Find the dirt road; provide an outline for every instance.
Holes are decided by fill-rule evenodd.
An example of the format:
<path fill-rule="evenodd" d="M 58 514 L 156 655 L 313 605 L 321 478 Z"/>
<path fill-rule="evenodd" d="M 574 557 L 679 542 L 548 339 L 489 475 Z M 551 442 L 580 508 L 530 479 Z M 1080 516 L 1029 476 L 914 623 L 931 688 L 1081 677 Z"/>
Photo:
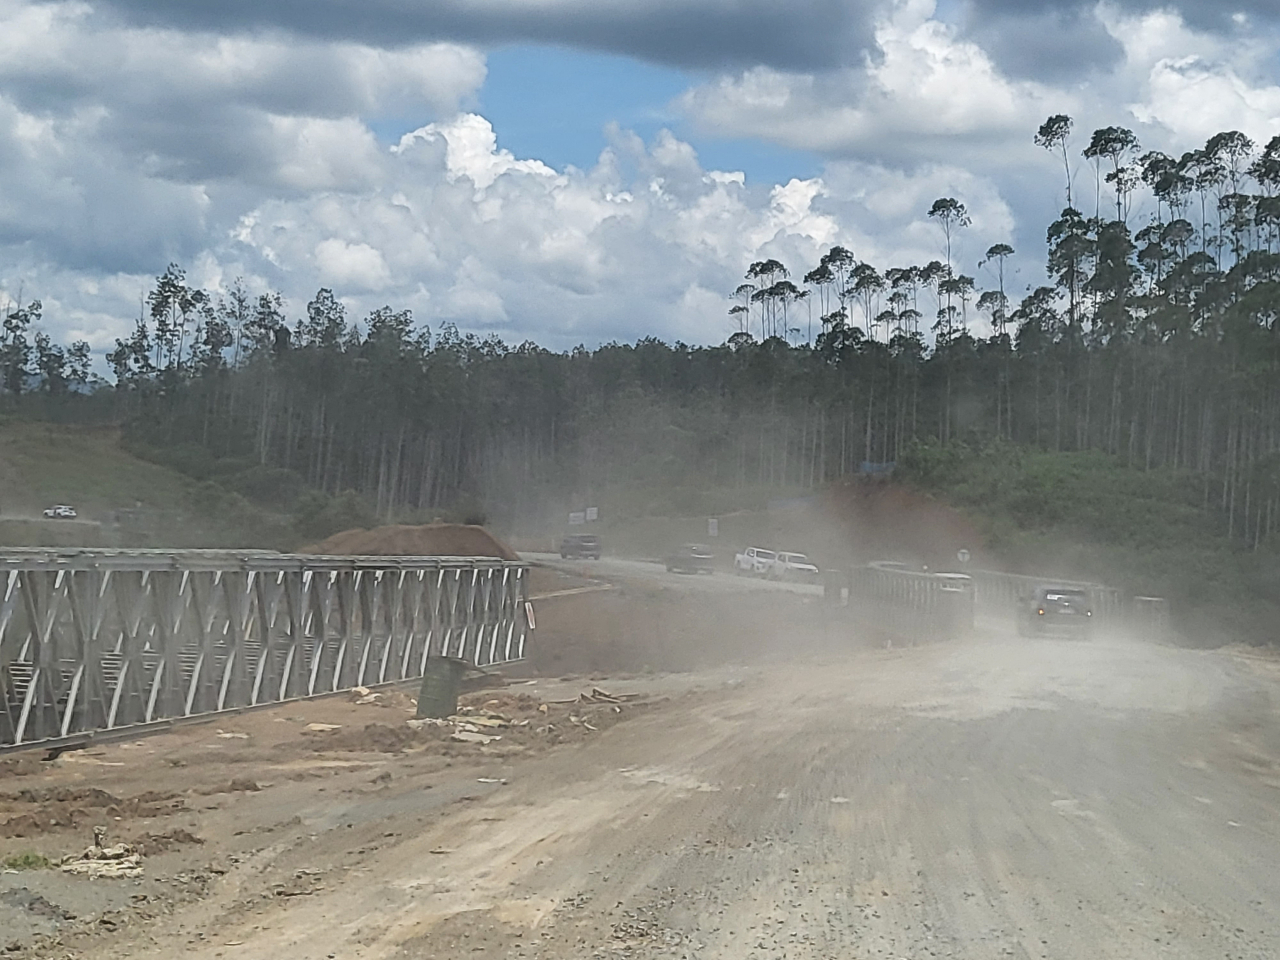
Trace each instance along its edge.
<path fill-rule="evenodd" d="M 533 960 L 684 958 L 739 960 L 843 958 L 1260 959 L 1280 954 L 1280 663 L 1124 641 L 1019 640 L 992 630 L 970 641 L 890 650 L 811 642 L 788 660 L 785 629 L 766 658 L 676 674 L 540 679 L 498 694 L 507 713 L 536 718 L 487 746 L 396 738 L 404 703 L 363 706 L 333 700 L 291 705 L 135 744 L 120 744 L 15 773 L 0 789 L 97 785 L 119 797 L 146 784 L 155 796 L 117 802 L 113 830 L 163 836 L 181 827 L 205 842 L 160 844 L 140 881 L 88 881 L 45 870 L 0 875 L 0 927 L 34 910 L 58 935 L 14 947 L 12 956 L 416 960 L 471 956 Z M 28 843 L 50 856 L 84 843 L 88 819 L 67 830 L 0 843 L 0 855 Z M 599 684 L 625 703 L 567 701 Z M 315 721 L 344 725 L 336 731 L 309 732 Z M 63 908 L 75 921 L 45 917 Z"/>

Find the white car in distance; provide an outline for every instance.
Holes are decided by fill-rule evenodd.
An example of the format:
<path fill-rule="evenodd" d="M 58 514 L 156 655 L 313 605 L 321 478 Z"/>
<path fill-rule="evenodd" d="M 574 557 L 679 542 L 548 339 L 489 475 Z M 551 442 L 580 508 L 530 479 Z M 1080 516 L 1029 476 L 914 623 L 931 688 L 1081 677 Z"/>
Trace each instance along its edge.
<path fill-rule="evenodd" d="M 769 576 L 777 557 L 776 552 L 754 547 L 750 547 L 735 555 L 734 568 L 735 575 L 752 575 L 762 577 Z"/>
<path fill-rule="evenodd" d="M 45 518 L 52 519 L 75 519 L 78 515 L 74 507 L 64 504 L 60 504 L 44 509 L 43 514 Z"/>

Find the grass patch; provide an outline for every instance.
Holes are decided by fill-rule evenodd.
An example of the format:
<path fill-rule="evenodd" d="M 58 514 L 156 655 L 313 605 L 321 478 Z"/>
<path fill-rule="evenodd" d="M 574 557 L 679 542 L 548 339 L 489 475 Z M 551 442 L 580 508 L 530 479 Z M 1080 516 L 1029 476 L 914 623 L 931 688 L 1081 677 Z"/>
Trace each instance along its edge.
<path fill-rule="evenodd" d="M 250 502 L 244 495 L 219 483 L 186 476 L 170 466 L 148 461 L 123 446 L 118 428 L 95 425 L 68 425 L 8 417 L 0 418 L 0 543 L 10 546 L 244 547 L 289 548 L 300 536 L 293 529 L 291 516 Z M 42 509 L 58 502 L 76 506 L 81 520 L 52 522 L 42 520 Z"/>
<path fill-rule="evenodd" d="M 41 854 L 29 851 L 8 856 L 0 861 L 0 867 L 5 870 L 24 871 L 49 869 L 54 866 L 53 862 Z"/>

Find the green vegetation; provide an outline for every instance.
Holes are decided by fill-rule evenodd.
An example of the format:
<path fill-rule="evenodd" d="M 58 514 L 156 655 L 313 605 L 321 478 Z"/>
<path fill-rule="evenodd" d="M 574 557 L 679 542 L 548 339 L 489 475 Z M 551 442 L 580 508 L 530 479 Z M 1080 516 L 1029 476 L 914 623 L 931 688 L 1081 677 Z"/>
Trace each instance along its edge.
<path fill-rule="evenodd" d="M 3 491 L 0 503 L 0 540 L 9 545 L 121 545 L 144 546 L 275 546 L 287 531 L 286 523 L 217 484 L 197 481 L 134 455 L 121 445 L 119 429 L 95 425 L 70 425 L 8 417 L 0 421 L 0 481 Z M 73 504 L 81 515 L 78 521 L 41 521 L 43 508 L 55 503 Z"/>
<path fill-rule="evenodd" d="M 1228 537 L 1214 512 L 1205 509 L 1206 479 L 1170 468 L 1142 472 L 1125 466 L 1119 458 L 1096 452 L 1060 453 L 1031 451 L 1002 442 L 976 446 L 957 443 L 946 446 L 919 444 L 901 461 L 899 474 L 905 481 L 966 511 L 987 532 L 989 548 L 1015 567 L 1055 575 L 1087 578 L 1121 586 L 1134 595 L 1161 595 L 1172 600 L 1177 627 L 1190 642 L 1215 643 L 1237 638 L 1272 642 L 1280 612 L 1280 552 L 1273 541 L 1253 546 Z"/>
<path fill-rule="evenodd" d="M 289 545 L 374 521 L 487 518 L 502 534 L 547 539 L 570 510 L 596 504 L 615 519 L 757 512 L 769 499 L 840 487 L 876 466 L 899 461 L 911 482 L 985 516 L 993 545 L 1013 556 L 1163 594 L 1221 624 L 1258 636 L 1273 616 L 1280 520 L 1280 135 L 1264 146 L 1227 131 L 1176 157 L 1141 149 L 1132 131 L 1111 127 L 1073 145 L 1071 119 L 1056 115 L 1033 138 L 1064 162 L 1067 206 L 1047 228 L 1047 282 L 1015 304 L 1006 295 L 1003 267 L 1013 248 L 996 242 L 982 260 L 986 291 L 952 258 L 953 242 L 971 225 L 963 201 L 941 197 L 927 210 L 946 258 L 924 264 L 873 265 L 833 246 L 796 282 L 776 258 L 751 263 L 731 297 L 739 330 L 717 347 L 641 341 L 559 353 L 415 324 L 409 312 L 386 307 L 353 319 L 335 292 L 322 288 L 295 316 L 279 294 L 245 289 L 200 290 L 173 264 L 157 279 L 144 318 L 106 356 L 115 383 L 94 384 L 81 343 L 62 349 L 38 331 L 39 304 L 9 307 L 0 330 L 0 401 L 15 412 L 69 424 L 112 423 L 121 434 L 70 427 L 13 447 L 23 490 L 104 507 L 142 500 L 146 513 L 173 517 L 149 542 Z M 1072 205 L 1071 162 L 1081 154 L 1097 176 L 1091 212 Z M 141 495 L 139 458 L 155 465 Z M 1151 215 L 1130 223 L 1140 193 Z M 975 336 L 976 316 L 986 316 L 991 335 Z"/>
<path fill-rule="evenodd" d="M 0 869 L 7 870 L 23 871 L 48 869 L 53 866 L 52 861 L 40 854 L 28 851 L 8 856 L 0 860 Z"/>

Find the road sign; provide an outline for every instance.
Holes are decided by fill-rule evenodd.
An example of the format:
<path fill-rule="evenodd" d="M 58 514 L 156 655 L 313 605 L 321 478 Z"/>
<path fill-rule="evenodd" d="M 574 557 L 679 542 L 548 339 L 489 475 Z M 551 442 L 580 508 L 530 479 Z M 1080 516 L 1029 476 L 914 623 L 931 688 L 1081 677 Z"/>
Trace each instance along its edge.
<path fill-rule="evenodd" d="M 957 551 L 957 558 L 959 562 L 966 563 L 970 561 L 971 557 L 970 551 L 963 548 Z"/>
<path fill-rule="evenodd" d="M 586 517 L 585 512 L 571 512 L 569 515 L 568 521 L 570 525 L 581 525 L 585 523 Z"/>
<path fill-rule="evenodd" d="M 718 537 L 718 519 L 709 517 L 707 527 L 709 537 L 714 538 Z"/>
<path fill-rule="evenodd" d="M 598 507 L 588 507 L 585 512 L 585 519 L 587 522 L 598 521 Z"/>

